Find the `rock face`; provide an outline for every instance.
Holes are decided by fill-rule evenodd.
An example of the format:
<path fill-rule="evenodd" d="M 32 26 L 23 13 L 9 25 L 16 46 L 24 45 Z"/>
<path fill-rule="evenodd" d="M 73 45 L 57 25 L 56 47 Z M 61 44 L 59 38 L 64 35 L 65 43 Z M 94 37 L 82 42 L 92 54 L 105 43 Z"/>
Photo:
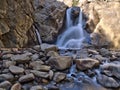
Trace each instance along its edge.
<path fill-rule="evenodd" d="M 2 2 L 1 0 L 0 7 L 0 20 L 1 18 L 0 23 L 0 47 L 22 47 L 26 44 L 28 39 L 26 35 L 27 32 L 30 28 L 33 22 L 32 17 L 33 9 L 32 4 L 32 0 L 27 1 L 17 0 L 18 1 L 10 0 L 3 0 Z"/>
<path fill-rule="evenodd" d="M 89 19 L 87 25 L 90 30 L 90 32 L 94 32 L 91 34 L 92 44 L 98 46 L 102 46 L 106 45 L 110 46 L 114 48 L 120 48 L 120 27 L 119 23 L 120 25 L 119 19 L 120 21 L 120 2 L 114 1 L 110 1 L 106 2 L 97 2 L 99 3 L 92 2 L 84 7 L 84 11 L 88 11 L 86 10 L 89 6 L 89 8 L 92 8 L 88 10 L 89 14 L 88 17 Z"/>
<path fill-rule="evenodd" d="M 58 32 L 58 31 L 61 27 L 62 26 L 65 13 L 66 8 L 67 6 L 62 2 L 61 2 L 54 0 L 42 0 L 43 1 L 43 3 L 41 3 L 41 0 L 37 0 L 34 0 L 39 2 L 37 3 L 40 3 L 36 8 L 35 14 L 34 18 L 35 16 L 35 22 L 37 22 L 39 24 L 40 28 L 40 33 L 43 41 L 47 42 L 52 41 L 54 41 Z"/>

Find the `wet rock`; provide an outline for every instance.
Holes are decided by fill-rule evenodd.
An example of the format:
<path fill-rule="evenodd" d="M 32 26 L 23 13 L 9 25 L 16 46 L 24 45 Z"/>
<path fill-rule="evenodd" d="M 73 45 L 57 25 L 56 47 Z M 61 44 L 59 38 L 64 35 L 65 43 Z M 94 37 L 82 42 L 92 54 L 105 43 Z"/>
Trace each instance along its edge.
<path fill-rule="evenodd" d="M 57 57 L 52 57 L 48 60 L 48 64 L 52 67 L 58 70 L 64 70 L 70 67 L 72 63 L 72 58 L 69 56 L 59 56 Z"/>
<path fill-rule="evenodd" d="M 36 77 L 32 74 L 28 74 L 26 75 L 25 75 L 19 78 L 19 82 L 21 83 L 30 82 L 28 81 L 33 81 L 35 78 Z"/>
<path fill-rule="evenodd" d="M 31 70 L 31 74 L 32 72 L 36 77 L 47 78 L 49 77 L 49 73 L 48 72 L 44 72 L 35 70 Z"/>
<path fill-rule="evenodd" d="M 102 86 L 112 88 L 118 88 L 120 85 L 116 80 L 111 77 L 105 76 L 106 75 L 101 75 L 97 77 L 97 80 Z"/>
<path fill-rule="evenodd" d="M 52 85 L 53 86 L 49 86 L 48 89 L 49 90 L 60 90 L 60 88 L 56 86 Z"/>
<path fill-rule="evenodd" d="M 12 84 L 8 81 L 3 81 L 5 82 L 0 83 L 0 88 L 3 88 L 7 90 L 11 87 Z"/>
<path fill-rule="evenodd" d="M 21 90 L 22 88 L 21 84 L 19 83 L 15 83 L 11 88 L 11 90 Z"/>
<path fill-rule="evenodd" d="M 24 54 L 20 54 L 22 55 L 13 55 L 11 58 L 12 61 L 16 61 L 16 63 L 26 63 L 30 61 L 31 59 L 28 55 Z"/>
<path fill-rule="evenodd" d="M 44 44 L 46 43 L 42 44 L 41 45 L 41 50 L 46 52 L 53 51 L 57 52 L 58 51 L 58 47 L 56 45 Z"/>
<path fill-rule="evenodd" d="M 76 66 L 79 70 L 83 70 L 92 69 L 94 67 L 98 66 L 99 65 L 99 61 L 95 59 L 87 58 L 83 58 L 85 59 L 77 59 L 76 62 Z"/>
<path fill-rule="evenodd" d="M 103 73 L 104 73 L 108 76 L 113 76 L 119 79 L 120 79 L 120 63 L 114 64 L 116 63 L 109 63 L 101 65 L 101 67 L 100 67 Z"/>
<path fill-rule="evenodd" d="M 43 90 L 42 86 L 40 85 L 38 86 L 33 86 L 29 89 L 32 90 Z"/>
<path fill-rule="evenodd" d="M 16 66 L 10 66 L 9 69 L 13 74 L 23 74 L 24 73 L 24 69 L 20 67 Z"/>
<path fill-rule="evenodd" d="M 93 55 L 98 55 L 99 53 L 99 52 L 93 49 L 88 49 L 88 53 L 95 54 Z"/>
<path fill-rule="evenodd" d="M 58 83 L 59 82 L 65 79 L 66 78 L 66 74 L 64 73 L 58 72 L 56 73 L 55 74 L 55 75 L 53 79 L 54 81 Z"/>
<path fill-rule="evenodd" d="M 6 54 L 2 56 L 2 59 L 10 59 L 13 54 Z"/>
<path fill-rule="evenodd" d="M 14 80 L 14 76 L 11 74 L 0 74 L 0 82 L 3 81 L 8 80 L 9 81 L 13 81 Z"/>

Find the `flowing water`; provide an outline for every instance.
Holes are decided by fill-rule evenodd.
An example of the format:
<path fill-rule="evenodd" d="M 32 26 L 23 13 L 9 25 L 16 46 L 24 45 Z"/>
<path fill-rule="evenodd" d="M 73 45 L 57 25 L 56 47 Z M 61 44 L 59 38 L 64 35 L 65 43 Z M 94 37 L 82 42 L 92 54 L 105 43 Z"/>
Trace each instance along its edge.
<path fill-rule="evenodd" d="M 83 25 L 82 20 L 82 10 L 80 10 L 78 18 L 78 22 L 75 26 L 75 22 L 74 24 L 71 16 L 71 14 L 72 8 L 69 8 L 66 13 L 66 29 L 64 33 L 59 36 L 57 42 L 57 46 L 60 48 L 64 48 L 68 49 L 72 48 L 70 49 L 74 48 L 75 50 L 75 48 L 80 49 L 82 45 L 83 40 L 84 42 L 85 36 L 84 38 L 85 34 L 84 36 L 83 26 L 82 28 Z"/>

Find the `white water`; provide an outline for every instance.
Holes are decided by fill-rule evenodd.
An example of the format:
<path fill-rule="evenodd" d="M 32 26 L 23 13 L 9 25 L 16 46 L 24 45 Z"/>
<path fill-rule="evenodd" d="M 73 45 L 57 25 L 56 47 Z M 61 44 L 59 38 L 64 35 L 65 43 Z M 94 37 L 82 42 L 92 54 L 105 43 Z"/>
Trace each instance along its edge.
<path fill-rule="evenodd" d="M 39 44 L 42 44 L 42 42 L 40 34 L 38 31 L 35 27 L 34 25 L 33 27 L 35 30 L 36 34 Z"/>
<path fill-rule="evenodd" d="M 80 49 L 83 41 L 85 37 L 84 38 L 84 34 L 82 26 L 83 25 L 82 22 L 83 22 L 82 19 L 82 10 L 80 10 L 79 17 L 78 16 L 78 21 L 77 25 L 74 26 L 71 16 L 71 9 L 73 8 L 69 8 L 66 13 L 66 29 L 64 33 L 59 36 L 57 41 L 57 45 L 60 49 L 61 48 L 71 49 L 69 48 L 73 49 L 77 49 L 75 48 Z"/>

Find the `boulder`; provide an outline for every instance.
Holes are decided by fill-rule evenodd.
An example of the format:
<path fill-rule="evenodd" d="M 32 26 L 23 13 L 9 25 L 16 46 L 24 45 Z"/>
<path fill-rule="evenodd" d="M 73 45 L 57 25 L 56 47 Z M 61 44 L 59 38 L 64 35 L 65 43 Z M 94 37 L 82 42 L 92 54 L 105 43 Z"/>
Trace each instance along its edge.
<path fill-rule="evenodd" d="M 64 70 L 70 67 L 72 63 L 72 58 L 69 56 L 58 56 L 56 57 L 52 57 L 48 60 L 48 64 L 55 69 L 60 70 Z"/>
<path fill-rule="evenodd" d="M 120 79 L 120 63 L 117 62 L 117 64 L 115 63 L 109 63 L 101 65 L 101 67 L 100 67 L 102 72 L 106 74 L 108 76 L 113 76 L 119 79 Z"/>
<path fill-rule="evenodd" d="M 31 81 L 33 81 L 35 78 L 35 76 L 31 73 L 20 77 L 19 80 L 20 83 L 25 83 Z"/>
<path fill-rule="evenodd" d="M 5 81 L 0 83 L 0 88 L 5 88 L 3 89 L 9 90 L 12 84 L 8 81 Z"/>
<path fill-rule="evenodd" d="M 55 74 L 53 80 L 58 83 L 59 82 L 65 79 L 66 78 L 66 74 L 64 73 L 58 72 L 56 73 Z"/>
<path fill-rule="evenodd" d="M 76 62 L 76 67 L 80 70 L 84 70 L 91 69 L 97 66 L 99 66 L 99 61 L 95 59 L 89 58 L 86 58 L 82 59 L 77 59 Z"/>
<path fill-rule="evenodd" d="M 25 54 L 20 54 L 22 55 L 13 55 L 11 58 L 11 60 L 16 62 L 17 63 L 27 63 L 31 60 L 30 56 Z"/>
<path fill-rule="evenodd" d="M 15 83 L 11 88 L 11 90 L 21 90 L 22 88 L 21 84 L 19 83 Z"/>
<path fill-rule="evenodd" d="M 102 86 L 110 88 L 118 88 L 120 85 L 114 78 L 103 75 L 99 75 L 101 76 L 97 76 L 97 80 Z"/>
<path fill-rule="evenodd" d="M 36 86 L 33 86 L 29 89 L 32 90 L 43 90 L 42 86 L 40 85 Z"/>
<path fill-rule="evenodd" d="M 23 74 L 24 73 L 24 69 L 20 67 L 16 66 L 10 66 L 9 69 L 13 74 Z"/>

